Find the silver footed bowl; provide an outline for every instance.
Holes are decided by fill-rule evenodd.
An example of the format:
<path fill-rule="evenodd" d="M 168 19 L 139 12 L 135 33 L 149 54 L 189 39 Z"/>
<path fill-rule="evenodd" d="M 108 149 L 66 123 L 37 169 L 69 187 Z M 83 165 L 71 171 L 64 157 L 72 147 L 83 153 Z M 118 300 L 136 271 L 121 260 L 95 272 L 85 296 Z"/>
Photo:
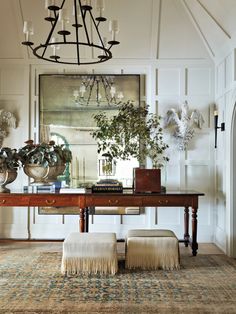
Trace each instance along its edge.
<path fill-rule="evenodd" d="M 17 175 L 17 170 L 13 170 L 15 169 L 11 170 L 7 170 L 2 172 L 0 172 L 0 193 L 9 193 L 10 191 L 11 190 L 5 187 L 5 186 L 10 183 L 11 183 L 16 179 Z"/>
<path fill-rule="evenodd" d="M 57 182 L 58 179 L 57 178 L 58 176 L 63 174 L 65 170 L 66 166 L 65 164 L 57 164 L 59 165 L 51 166 L 49 168 L 49 172 L 47 177 L 46 180 L 48 183 L 52 183 Z"/>
<path fill-rule="evenodd" d="M 25 174 L 34 180 L 34 181 L 29 184 L 32 185 L 44 185 L 47 183 L 46 180 L 45 180 L 48 175 L 49 171 L 49 166 L 45 167 L 41 165 L 33 164 L 25 164 L 23 169 L 24 169 Z"/>

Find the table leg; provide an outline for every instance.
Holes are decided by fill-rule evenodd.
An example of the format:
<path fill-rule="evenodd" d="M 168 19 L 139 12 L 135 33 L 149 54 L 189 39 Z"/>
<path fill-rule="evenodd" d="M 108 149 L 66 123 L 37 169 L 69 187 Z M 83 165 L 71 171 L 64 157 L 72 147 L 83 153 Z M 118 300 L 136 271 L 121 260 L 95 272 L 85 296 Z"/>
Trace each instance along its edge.
<path fill-rule="evenodd" d="M 80 208 L 80 217 L 79 224 L 81 234 L 83 232 L 85 232 L 85 208 Z"/>
<path fill-rule="evenodd" d="M 89 232 L 89 209 L 87 206 L 85 209 L 85 232 Z"/>
<path fill-rule="evenodd" d="M 195 255 L 196 257 L 198 248 L 197 237 L 197 208 L 192 208 L 192 253 L 194 257 Z"/>
<path fill-rule="evenodd" d="M 185 247 L 188 247 L 189 239 L 189 207 L 185 207 L 184 214 L 184 241 Z"/>

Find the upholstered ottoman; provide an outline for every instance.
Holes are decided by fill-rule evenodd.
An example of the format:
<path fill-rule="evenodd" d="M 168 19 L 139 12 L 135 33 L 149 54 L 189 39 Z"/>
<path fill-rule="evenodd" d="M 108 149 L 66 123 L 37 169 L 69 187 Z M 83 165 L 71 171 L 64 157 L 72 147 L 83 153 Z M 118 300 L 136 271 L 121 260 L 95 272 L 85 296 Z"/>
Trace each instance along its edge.
<path fill-rule="evenodd" d="M 63 254 L 62 259 L 61 270 L 62 274 L 92 273 L 111 274 L 115 274 L 118 269 L 117 251 L 116 234 L 114 233 L 84 233 L 74 232 L 69 235 L 64 241 L 63 246 Z"/>
<path fill-rule="evenodd" d="M 167 270 L 179 269 L 180 265 L 179 245 L 178 240 L 176 236 L 173 232 L 169 230 L 147 229 L 141 229 L 137 230 L 129 230 L 127 235 L 126 242 L 126 260 L 125 262 L 126 268 L 158 269 L 159 268 Z"/>

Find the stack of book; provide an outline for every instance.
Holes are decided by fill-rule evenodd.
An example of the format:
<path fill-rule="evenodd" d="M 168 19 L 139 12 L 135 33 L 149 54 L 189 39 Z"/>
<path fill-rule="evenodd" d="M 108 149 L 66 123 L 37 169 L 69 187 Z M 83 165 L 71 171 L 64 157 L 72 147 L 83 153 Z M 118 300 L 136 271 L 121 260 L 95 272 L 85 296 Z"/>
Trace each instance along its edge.
<path fill-rule="evenodd" d="M 112 179 L 104 179 L 97 182 L 97 183 L 92 186 L 92 192 L 95 193 L 102 193 L 106 192 L 107 193 L 111 192 L 116 193 L 121 193 L 123 192 L 123 188 L 122 183 L 116 180 Z"/>
<path fill-rule="evenodd" d="M 23 186 L 23 192 L 26 193 L 48 193 L 55 192 L 55 187 L 52 185 L 31 185 L 27 186 Z"/>

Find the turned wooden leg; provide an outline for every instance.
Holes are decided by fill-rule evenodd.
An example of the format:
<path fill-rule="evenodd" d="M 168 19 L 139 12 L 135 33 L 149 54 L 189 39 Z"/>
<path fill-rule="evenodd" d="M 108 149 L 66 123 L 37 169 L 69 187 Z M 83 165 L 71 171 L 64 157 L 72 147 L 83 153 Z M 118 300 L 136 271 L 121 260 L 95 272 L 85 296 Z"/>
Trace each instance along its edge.
<path fill-rule="evenodd" d="M 184 214 L 184 241 L 185 247 L 188 247 L 189 239 L 189 207 L 185 207 Z"/>
<path fill-rule="evenodd" d="M 84 208 L 80 208 L 80 220 L 79 222 L 80 232 L 85 232 L 85 210 Z"/>
<path fill-rule="evenodd" d="M 85 232 L 89 232 L 89 209 L 87 206 L 85 209 L 85 215 L 84 213 L 85 219 Z"/>
<path fill-rule="evenodd" d="M 197 237 L 197 208 L 192 208 L 192 253 L 194 257 L 195 255 L 196 257 L 198 248 Z"/>

